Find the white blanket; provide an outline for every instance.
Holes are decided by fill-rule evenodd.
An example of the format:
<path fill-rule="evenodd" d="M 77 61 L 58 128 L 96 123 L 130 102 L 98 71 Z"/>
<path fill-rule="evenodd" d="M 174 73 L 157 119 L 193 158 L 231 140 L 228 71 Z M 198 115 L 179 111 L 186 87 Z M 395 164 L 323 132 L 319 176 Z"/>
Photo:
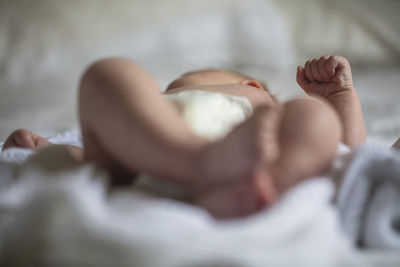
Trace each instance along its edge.
<path fill-rule="evenodd" d="M 319 178 L 300 185 L 292 190 L 276 206 L 245 219 L 229 221 L 216 221 L 202 210 L 190 205 L 165 199 L 153 199 L 137 193 L 130 189 L 109 194 L 106 189 L 105 175 L 89 165 L 76 166 L 61 148 L 43 149 L 23 163 L 5 162 L 3 153 L 0 167 L 2 183 L 0 187 L 0 266 L 153 266 L 319 266 L 398 266 L 399 258 L 392 254 L 362 253 L 353 249 L 339 227 L 336 212 L 331 203 L 333 186 L 328 179 Z M 22 152 L 10 150 L 8 155 Z"/>
<path fill-rule="evenodd" d="M 352 238 L 354 243 L 363 247 L 393 249 L 400 250 L 400 152 L 372 145 L 364 145 L 355 152 L 344 175 L 342 184 L 338 194 L 337 201 L 338 208 L 343 226 L 348 235 Z"/>

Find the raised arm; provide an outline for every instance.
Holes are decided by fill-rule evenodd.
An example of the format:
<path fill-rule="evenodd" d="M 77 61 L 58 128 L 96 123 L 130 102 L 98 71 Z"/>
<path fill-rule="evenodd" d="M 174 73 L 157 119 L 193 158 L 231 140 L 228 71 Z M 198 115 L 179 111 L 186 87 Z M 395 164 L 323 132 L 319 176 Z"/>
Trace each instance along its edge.
<path fill-rule="evenodd" d="M 343 127 L 343 143 L 353 148 L 366 140 L 366 132 L 360 102 L 356 91 L 353 85 L 352 76 L 350 65 L 347 59 L 341 56 L 335 55 L 326 55 L 317 59 L 309 60 L 305 63 L 304 67 L 298 67 L 296 80 L 299 85 L 308 95 L 321 97 L 333 105 L 341 119 Z"/>

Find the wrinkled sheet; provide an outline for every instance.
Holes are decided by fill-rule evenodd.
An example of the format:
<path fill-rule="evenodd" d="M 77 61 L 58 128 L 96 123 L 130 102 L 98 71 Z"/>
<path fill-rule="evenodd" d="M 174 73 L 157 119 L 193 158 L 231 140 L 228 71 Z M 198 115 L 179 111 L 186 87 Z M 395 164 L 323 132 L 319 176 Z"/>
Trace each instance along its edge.
<path fill-rule="evenodd" d="M 400 250 L 400 151 L 392 150 L 374 145 L 363 145 L 356 150 L 346 169 L 336 202 L 344 230 L 352 239 L 354 243 L 367 248 L 374 248 Z"/>
<path fill-rule="evenodd" d="M 12 150 L 1 154 L 0 175 L 0 266 L 29 266 L 35 263 L 44 266 L 223 266 L 397 266 L 398 260 L 394 254 L 379 252 L 361 252 L 354 249 L 339 225 L 336 211 L 331 202 L 334 189 L 331 181 L 322 177 L 302 184 L 290 191 L 277 205 L 248 218 L 228 221 L 216 221 L 203 210 L 185 203 L 164 199 L 151 198 L 129 188 L 111 193 L 107 191 L 105 174 L 90 165 L 76 165 L 61 147 L 46 148 L 31 156 L 24 163 L 22 153 L 28 153 L 20 149 Z M 51 140 L 65 144 L 68 138 L 79 144 L 79 137 L 74 133 L 67 133 Z M 12 154 L 19 154 L 18 161 L 9 160 Z"/>

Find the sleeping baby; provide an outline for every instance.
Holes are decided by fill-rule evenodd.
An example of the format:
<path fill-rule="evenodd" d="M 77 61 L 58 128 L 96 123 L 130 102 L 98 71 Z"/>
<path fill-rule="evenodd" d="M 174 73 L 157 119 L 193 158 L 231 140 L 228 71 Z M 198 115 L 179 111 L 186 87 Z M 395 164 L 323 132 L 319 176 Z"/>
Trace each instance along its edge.
<path fill-rule="evenodd" d="M 98 61 L 91 65 L 83 75 L 80 83 L 79 114 L 84 149 L 67 145 L 68 152 L 79 163 L 93 163 L 109 173 L 111 187 L 129 186 L 170 197 L 171 192 L 179 199 L 204 208 L 217 218 L 235 218 L 252 214 L 273 204 L 289 189 L 301 181 L 325 172 L 336 155 L 338 144 L 342 142 L 352 149 L 365 141 L 366 135 L 359 99 L 353 85 L 349 62 L 341 56 L 329 55 L 305 62 L 304 67 L 297 67 L 297 82 L 310 97 L 297 99 L 281 104 L 270 94 L 267 86 L 252 78 L 236 72 L 220 69 L 208 69 L 186 73 L 171 83 L 162 94 L 154 78 L 140 66 L 122 58 L 109 58 Z M 17 130 L 8 137 L 2 148 L 21 147 L 35 150 L 51 145 L 47 140 L 27 130 Z"/>

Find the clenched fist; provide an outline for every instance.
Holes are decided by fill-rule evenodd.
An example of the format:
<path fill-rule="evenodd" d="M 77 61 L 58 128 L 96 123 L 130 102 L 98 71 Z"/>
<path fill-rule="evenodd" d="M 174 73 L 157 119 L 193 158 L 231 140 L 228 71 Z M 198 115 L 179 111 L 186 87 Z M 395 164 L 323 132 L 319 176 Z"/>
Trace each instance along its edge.
<path fill-rule="evenodd" d="M 354 90 L 350 65 L 347 59 L 341 56 L 335 55 L 326 55 L 317 59 L 309 60 L 305 63 L 304 67 L 297 67 L 297 75 L 296 79 L 301 88 L 309 95 L 316 95 L 324 98 L 328 98 L 333 95 L 339 92 Z"/>

